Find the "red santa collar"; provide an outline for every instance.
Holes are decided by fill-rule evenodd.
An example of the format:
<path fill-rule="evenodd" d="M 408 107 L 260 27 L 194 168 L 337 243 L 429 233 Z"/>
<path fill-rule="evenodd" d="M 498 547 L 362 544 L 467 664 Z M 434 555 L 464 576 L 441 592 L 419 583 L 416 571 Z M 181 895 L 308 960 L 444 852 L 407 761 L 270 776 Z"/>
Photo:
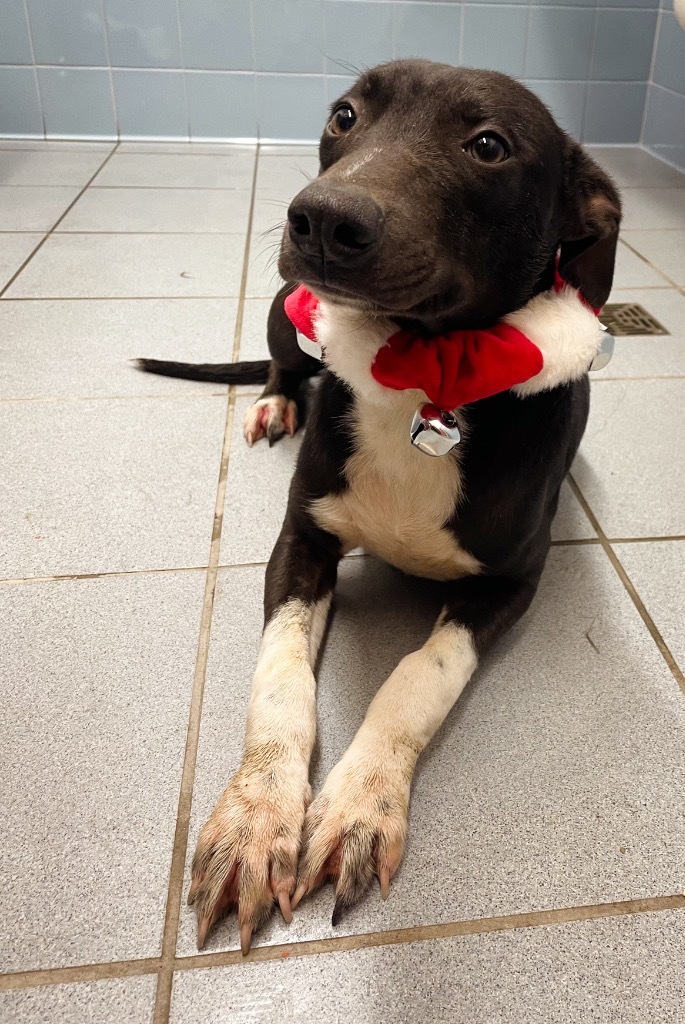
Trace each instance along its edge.
<path fill-rule="evenodd" d="M 537 295 L 526 307 L 488 329 L 458 330 L 426 339 L 414 332 L 402 330 L 390 335 L 379 349 L 371 366 L 372 377 L 381 385 L 396 390 L 418 389 L 440 410 L 452 410 L 528 382 L 539 381 L 540 387 L 523 387 L 523 394 L 553 386 L 565 379 L 573 379 L 586 371 L 600 347 L 601 337 L 599 322 L 585 315 L 583 325 L 585 337 L 579 340 L 578 351 L 567 352 L 569 344 L 568 334 L 578 326 L 568 326 L 563 337 L 550 347 L 540 336 L 534 341 L 527 335 L 539 333 L 528 329 L 532 320 L 549 318 L 549 302 L 545 312 L 538 312 Z M 320 301 L 304 286 L 299 286 L 284 300 L 286 313 L 298 331 L 316 346 Z M 552 293 L 543 293 L 543 297 L 573 293 L 572 306 L 582 307 L 596 316 L 600 310 L 592 309 L 579 293 L 565 282 L 556 269 Z M 556 310 L 554 326 L 558 329 Z M 312 354 L 317 349 L 306 346 Z"/>

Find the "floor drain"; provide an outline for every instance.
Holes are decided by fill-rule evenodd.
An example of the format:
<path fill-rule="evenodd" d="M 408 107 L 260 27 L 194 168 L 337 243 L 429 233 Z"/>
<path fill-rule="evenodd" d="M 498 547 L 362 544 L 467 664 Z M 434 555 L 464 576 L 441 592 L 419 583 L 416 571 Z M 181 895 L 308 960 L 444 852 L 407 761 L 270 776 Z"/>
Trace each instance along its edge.
<path fill-rule="evenodd" d="M 606 326 L 609 332 L 615 336 L 648 335 L 668 335 L 669 333 L 657 320 L 640 305 L 635 303 L 610 303 L 604 307 L 600 317 L 601 322 Z"/>

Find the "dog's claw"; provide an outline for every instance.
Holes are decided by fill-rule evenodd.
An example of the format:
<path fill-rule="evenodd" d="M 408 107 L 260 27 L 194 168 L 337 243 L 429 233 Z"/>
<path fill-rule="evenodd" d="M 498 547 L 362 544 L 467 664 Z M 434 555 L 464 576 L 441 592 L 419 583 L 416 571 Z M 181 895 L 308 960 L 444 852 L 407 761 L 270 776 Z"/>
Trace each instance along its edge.
<path fill-rule="evenodd" d="M 285 923 L 289 925 L 292 921 L 292 911 L 288 892 L 282 891 L 278 895 L 278 903 Z"/>
<path fill-rule="evenodd" d="M 332 914 L 331 923 L 333 927 L 337 926 L 342 918 L 343 912 L 346 908 L 346 902 L 339 896 L 337 896 L 334 904 L 334 908 Z"/>
<path fill-rule="evenodd" d="M 192 879 L 191 885 L 187 897 L 187 903 L 190 907 L 194 903 L 196 896 L 202 882 L 202 876 L 198 875 Z"/>
<path fill-rule="evenodd" d="M 210 917 L 207 916 L 198 918 L 197 925 L 197 946 L 198 950 L 203 949 L 209 929 L 210 929 L 212 921 Z"/>
<path fill-rule="evenodd" d="M 240 943 L 242 956 L 245 956 L 249 953 L 253 928 L 249 923 L 244 923 L 240 929 Z"/>
<path fill-rule="evenodd" d="M 384 901 L 390 896 L 390 872 L 388 866 L 381 866 L 379 870 L 379 880 L 381 896 Z"/>
<path fill-rule="evenodd" d="M 302 899 L 305 895 L 307 891 L 307 887 L 305 883 L 300 883 L 297 887 L 291 902 L 291 909 L 294 911 L 298 906 Z"/>

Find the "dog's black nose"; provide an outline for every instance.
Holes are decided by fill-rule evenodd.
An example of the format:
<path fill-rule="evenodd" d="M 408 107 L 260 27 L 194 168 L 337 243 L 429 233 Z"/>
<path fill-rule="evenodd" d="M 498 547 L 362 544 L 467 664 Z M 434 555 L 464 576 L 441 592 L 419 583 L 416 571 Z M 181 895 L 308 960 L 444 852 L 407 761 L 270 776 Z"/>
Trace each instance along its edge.
<path fill-rule="evenodd" d="M 370 255 L 382 234 L 384 222 L 383 212 L 373 199 L 359 189 L 314 181 L 295 197 L 288 210 L 289 233 L 291 241 L 303 254 L 319 258 L 323 255 L 328 263 L 341 266 L 357 265 L 362 258 Z"/>

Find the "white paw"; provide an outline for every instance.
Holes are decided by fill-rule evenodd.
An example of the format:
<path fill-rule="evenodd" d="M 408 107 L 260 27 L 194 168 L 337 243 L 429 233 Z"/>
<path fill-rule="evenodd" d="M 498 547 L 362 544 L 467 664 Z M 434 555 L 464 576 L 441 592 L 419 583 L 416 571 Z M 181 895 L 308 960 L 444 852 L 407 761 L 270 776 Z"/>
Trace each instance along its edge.
<path fill-rule="evenodd" d="M 298 873 L 298 883 L 292 905 L 294 909 L 301 899 L 330 878 L 337 890 L 332 923 L 337 924 L 344 910 L 358 901 L 367 890 L 374 875 L 378 875 L 382 898 L 388 897 L 391 879 L 401 863 L 406 838 L 411 769 L 385 755 L 356 755 L 351 748 L 329 776 L 321 792 L 308 809 L 305 819 L 303 850 Z"/>
<path fill-rule="evenodd" d="M 208 931 L 219 918 L 233 907 L 237 907 L 243 953 L 248 952 L 252 934 L 270 914 L 277 902 L 287 924 L 291 919 L 290 897 L 294 891 L 304 814 L 311 795 L 306 764 L 283 756 L 267 745 L 247 754 L 242 766 L 222 795 L 200 833 L 192 867 L 192 881 L 187 902 L 195 904 L 198 929 L 198 948 L 202 948 Z"/>
<path fill-rule="evenodd" d="M 259 439 L 266 437 L 271 445 L 287 432 L 290 436 L 294 435 L 298 425 L 298 412 L 296 403 L 281 395 L 274 395 L 257 400 L 246 412 L 243 427 L 244 436 L 249 446 Z"/>

